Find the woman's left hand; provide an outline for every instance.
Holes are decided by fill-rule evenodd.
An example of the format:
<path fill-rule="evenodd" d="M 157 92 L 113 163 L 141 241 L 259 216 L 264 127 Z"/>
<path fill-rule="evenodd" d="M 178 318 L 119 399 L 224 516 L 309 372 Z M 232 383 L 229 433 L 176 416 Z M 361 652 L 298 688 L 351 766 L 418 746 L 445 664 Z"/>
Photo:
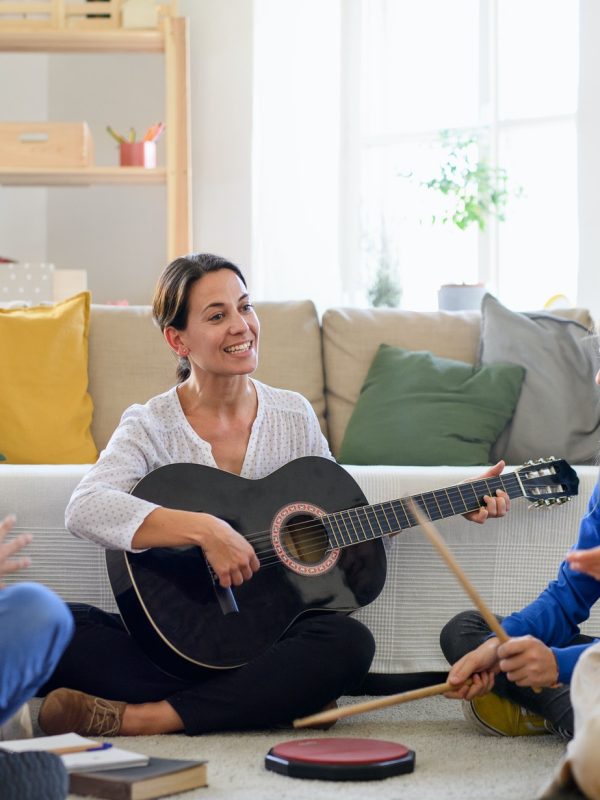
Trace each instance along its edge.
<path fill-rule="evenodd" d="M 573 550 L 567 554 L 566 559 L 572 569 L 578 572 L 584 573 L 600 581 L 600 546 L 583 550 Z"/>
<path fill-rule="evenodd" d="M 507 493 L 498 489 L 495 496 L 487 495 L 484 496 L 484 505 L 477 510 L 464 515 L 467 520 L 482 524 L 490 517 L 504 517 L 510 508 L 510 499 Z M 496 477 L 500 475 L 505 466 L 505 462 L 501 460 L 495 465 L 478 477 L 472 480 L 484 480 L 488 478 Z"/>

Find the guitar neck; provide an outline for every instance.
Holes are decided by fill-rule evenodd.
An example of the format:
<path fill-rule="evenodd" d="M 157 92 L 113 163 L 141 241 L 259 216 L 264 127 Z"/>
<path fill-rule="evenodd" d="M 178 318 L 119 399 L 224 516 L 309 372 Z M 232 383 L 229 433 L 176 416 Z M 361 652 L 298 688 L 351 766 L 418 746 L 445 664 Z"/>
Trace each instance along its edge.
<path fill-rule="evenodd" d="M 524 492 L 516 472 L 500 476 L 463 483 L 446 488 L 372 505 L 362 506 L 332 513 L 320 518 L 328 533 L 332 546 L 341 548 L 403 531 L 417 525 L 410 511 L 412 503 L 416 504 L 431 521 L 439 520 L 475 511 L 483 505 L 483 496 L 488 495 L 493 496 L 498 489 L 506 492 L 511 499 L 523 496 Z"/>

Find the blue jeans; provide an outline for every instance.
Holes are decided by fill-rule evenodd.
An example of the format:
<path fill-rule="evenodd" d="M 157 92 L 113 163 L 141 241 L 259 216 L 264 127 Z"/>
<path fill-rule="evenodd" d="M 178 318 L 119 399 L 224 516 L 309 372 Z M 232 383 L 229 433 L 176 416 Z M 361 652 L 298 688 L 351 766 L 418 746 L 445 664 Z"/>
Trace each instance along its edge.
<path fill-rule="evenodd" d="M 19 583 L 0 590 L 0 724 L 6 721 L 26 702 L 30 699 L 53 672 L 72 635 L 74 627 L 72 616 L 65 603 L 55 594 L 44 586 L 33 583 Z"/>

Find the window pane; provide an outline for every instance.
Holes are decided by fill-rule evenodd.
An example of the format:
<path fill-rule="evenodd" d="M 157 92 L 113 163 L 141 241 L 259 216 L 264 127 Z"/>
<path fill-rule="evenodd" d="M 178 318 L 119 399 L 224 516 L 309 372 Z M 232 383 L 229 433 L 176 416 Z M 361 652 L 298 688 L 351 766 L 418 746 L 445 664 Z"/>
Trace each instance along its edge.
<path fill-rule="evenodd" d="M 375 147 L 365 149 L 362 168 L 362 213 L 361 292 L 354 300 L 360 304 L 367 303 L 368 291 L 373 285 L 382 262 L 399 283 L 402 291 L 400 306 L 416 310 L 437 308 L 437 292 L 442 283 L 477 282 L 478 237 L 474 225 L 463 232 L 450 222 L 432 224 L 433 215 L 440 220 L 446 206 L 440 193 L 423 187 L 421 183 L 437 174 L 442 157 L 441 147 L 429 143 L 408 142 L 391 147 Z"/>
<path fill-rule="evenodd" d="M 417 309 L 436 308 L 438 287 L 444 283 L 473 283 L 488 279 L 488 288 L 513 308 L 538 308 L 555 293 L 575 301 L 578 239 L 577 220 L 577 175 L 575 117 L 577 109 L 579 42 L 579 5 L 571 0 L 425 0 L 362 0 L 360 35 L 360 124 L 352 154 L 354 175 L 360 170 L 360 186 L 352 186 L 360 207 L 361 248 L 358 264 L 354 248 L 348 284 L 353 284 L 346 297 L 349 302 L 366 303 L 381 260 L 394 270 L 402 286 L 402 306 Z M 525 197 L 509 201 L 504 223 L 487 222 L 493 236 L 479 233 L 475 224 L 462 231 L 451 223 L 430 225 L 431 214 L 440 215 L 440 195 L 425 191 L 420 183 L 437 175 L 441 152 L 430 145 L 440 130 L 477 131 L 482 147 L 507 171 L 509 192 L 522 185 Z M 499 123 L 491 113 L 494 84 L 498 86 Z"/>
<path fill-rule="evenodd" d="M 571 0 L 501 0 L 498 4 L 499 30 L 499 61 L 498 80 L 499 113 L 501 119 L 527 118 L 575 112 L 577 101 L 578 63 L 578 4 Z"/>
<path fill-rule="evenodd" d="M 522 185 L 525 197 L 513 201 L 508 208 L 506 221 L 500 225 L 500 267 L 499 298 L 512 308 L 521 310 L 541 308 L 548 299 L 558 294 L 564 294 L 573 303 L 576 298 L 578 252 L 576 134 L 574 121 L 541 126 L 512 127 L 502 133 L 500 139 L 501 157 L 506 166 L 513 185 Z"/>
<path fill-rule="evenodd" d="M 479 0 L 420 0 L 414 3 L 403 0 L 363 0 L 361 7 L 361 67 L 363 80 L 361 90 L 362 133 L 368 136 L 411 131 L 434 130 L 448 127 L 471 126 L 478 123 L 479 85 Z"/>

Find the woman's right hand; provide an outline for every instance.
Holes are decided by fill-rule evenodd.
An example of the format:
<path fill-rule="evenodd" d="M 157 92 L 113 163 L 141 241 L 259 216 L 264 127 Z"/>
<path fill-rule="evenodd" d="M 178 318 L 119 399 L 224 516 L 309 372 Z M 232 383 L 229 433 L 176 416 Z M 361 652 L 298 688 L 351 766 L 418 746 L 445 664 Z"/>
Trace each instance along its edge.
<path fill-rule="evenodd" d="M 238 586 L 252 578 L 253 574 L 259 570 L 260 563 L 254 550 L 244 537 L 233 529 L 229 524 L 218 518 L 207 514 L 202 514 L 205 526 L 201 546 L 208 561 L 215 573 L 222 587 Z"/>

